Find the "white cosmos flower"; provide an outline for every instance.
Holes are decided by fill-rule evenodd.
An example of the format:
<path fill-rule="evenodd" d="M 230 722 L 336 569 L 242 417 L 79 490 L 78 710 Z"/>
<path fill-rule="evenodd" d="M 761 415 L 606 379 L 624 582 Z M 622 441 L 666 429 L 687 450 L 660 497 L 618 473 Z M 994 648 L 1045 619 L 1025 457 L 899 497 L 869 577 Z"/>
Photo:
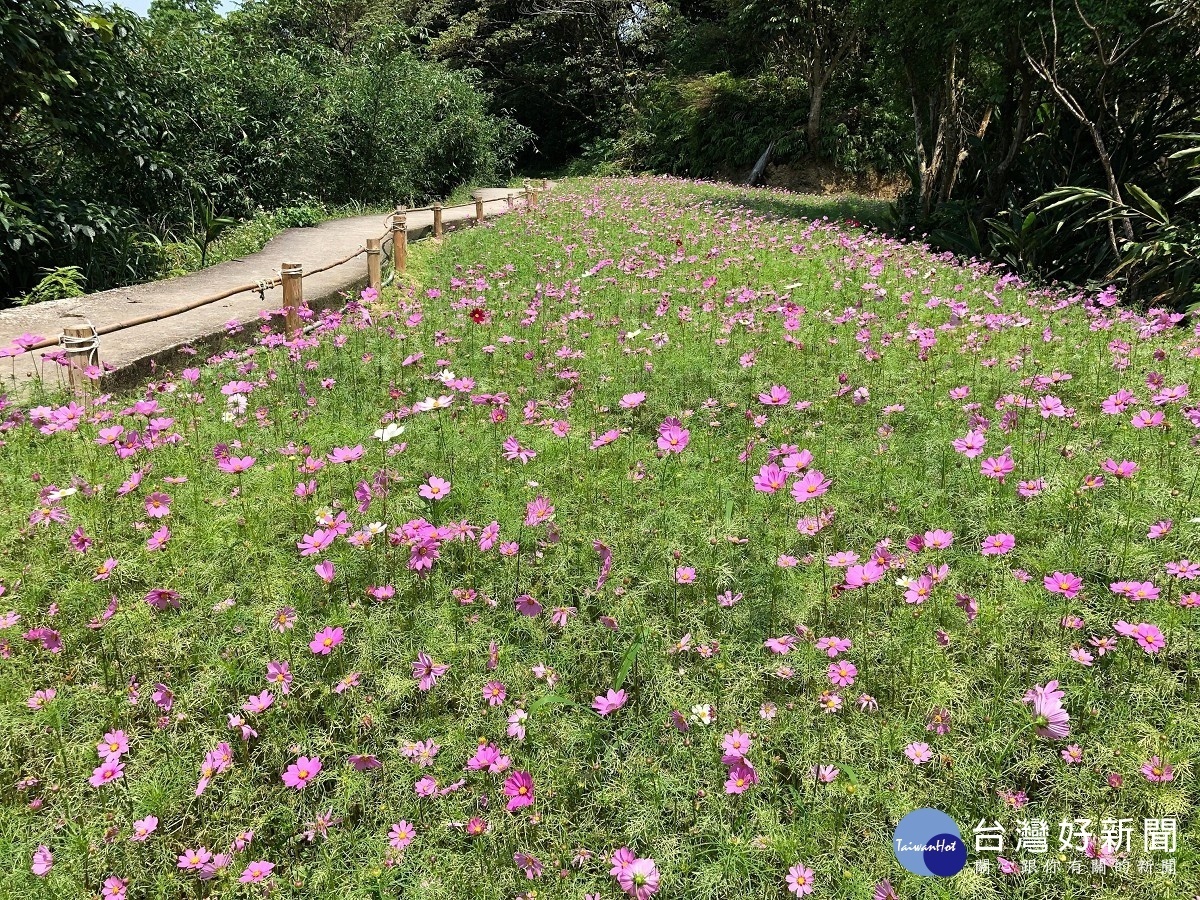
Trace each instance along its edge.
<path fill-rule="evenodd" d="M 390 441 L 404 433 L 405 427 L 394 423 L 390 423 L 383 428 L 374 431 L 373 436 L 377 439 L 385 442 Z"/>

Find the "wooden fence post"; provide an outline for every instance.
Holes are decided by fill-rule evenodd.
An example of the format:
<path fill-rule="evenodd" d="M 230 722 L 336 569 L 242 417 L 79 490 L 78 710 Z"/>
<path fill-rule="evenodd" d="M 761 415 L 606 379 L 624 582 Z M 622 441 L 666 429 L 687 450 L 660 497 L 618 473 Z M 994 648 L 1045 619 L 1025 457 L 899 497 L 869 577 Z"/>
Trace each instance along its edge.
<path fill-rule="evenodd" d="M 397 273 L 405 273 L 407 264 L 407 230 L 406 213 L 403 207 L 399 207 L 394 215 L 392 224 L 393 246 L 393 265 Z"/>
<path fill-rule="evenodd" d="M 550 184 L 548 179 L 543 179 L 541 187 L 542 192 L 548 193 L 550 190 Z"/>
<path fill-rule="evenodd" d="M 368 277 L 368 286 L 376 292 L 380 292 L 382 280 L 381 269 L 382 240 L 378 238 L 367 238 L 366 246 Z"/>
<path fill-rule="evenodd" d="M 433 229 L 434 237 L 439 239 L 443 237 L 443 208 L 441 203 L 434 203 L 432 206 L 433 220 Z"/>
<path fill-rule="evenodd" d="M 508 192 L 506 196 L 507 208 L 510 211 L 512 211 L 514 207 L 514 192 Z"/>
<path fill-rule="evenodd" d="M 99 363 L 98 355 L 99 339 L 94 326 L 88 321 L 83 324 L 64 326 L 60 343 L 66 351 L 69 384 L 73 394 L 80 397 L 86 397 L 90 390 L 89 380 L 83 372 L 90 365 Z"/>
<path fill-rule="evenodd" d="M 281 267 L 281 277 L 285 324 L 285 330 L 288 338 L 293 340 L 302 330 L 299 310 L 303 303 L 303 274 L 302 263 L 285 263 Z"/>
<path fill-rule="evenodd" d="M 484 218 L 483 205 L 484 202 L 482 192 L 477 191 L 473 195 L 475 202 L 475 219 L 477 224 L 482 223 Z"/>

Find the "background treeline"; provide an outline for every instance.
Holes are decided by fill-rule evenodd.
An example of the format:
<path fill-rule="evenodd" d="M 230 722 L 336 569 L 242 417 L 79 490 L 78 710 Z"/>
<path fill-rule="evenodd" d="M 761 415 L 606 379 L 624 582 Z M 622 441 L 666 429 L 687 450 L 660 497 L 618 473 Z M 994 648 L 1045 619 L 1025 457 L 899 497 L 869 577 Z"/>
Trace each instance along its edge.
<path fill-rule="evenodd" d="M 157 1 L 146 19 L 114 7 L 84 7 L 74 0 L 0 0 L 0 298 L 24 294 L 46 279 L 34 299 L 134 282 L 177 268 L 179 250 L 193 243 L 201 251 L 234 220 L 274 213 L 261 223 L 266 230 L 313 223 L 332 207 L 420 202 L 459 185 L 503 175 L 526 136 L 522 127 L 494 111 L 475 78 L 418 57 L 397 17 L 381 4 L 252 0 L 227 16 L 217 15 L 212 0 Z"/>
<path fill-rule="evenodd" d="M 1079 282 L 1119 278 L 1135 299 L 1186 306 L 1200 301 L 1200 166 L 1200 3 L 1195 0 L 545 0 L 401 0 L 425 55 L 482 72 L 484 86 L 537 135 L 542 154 L 580 167 L 743 178 L 770 144 L 780 171 L 822 167 L 894 177 L 905 187 L 886 224 L 906 234 L 911 228 L 958 252 L 1003 259 L 1020 271 Z"/>
<path fill-rule="evenodd" d="M 0 233 L 23 241 L 21 254 L 3 250 L 9 284 L 29 285 L 48 260 L 80 259 L 93 285 L 145 266 L 135 258 L 172 229 L 203 235 L 212 216 L 245 216 L 258 207 L 417 199 L 515 161 L 527 171 L 656 172 L 743 179 L 770 145 L 774 181 L 801 185 L 807 173 L 841 173 L 862 184 L 899 184 L 902 193 L 882 224 L 964 253 L 1002 259 L 1023 273 L 1078 282 L 1120 280 L 1133 298 L 1185 307 L 1200 301 L 1200 0 L 386 0 L 250 0 L 223 19 L 198 0 L 158 0 L 148 23 L 103 10 L 112 27 L 82 18 L 75 0 L 0 0 L 9 11 L 0 29 L 0 52 L 26 55 L 0 93 L 0 193 L 12 198 L 0 211 Z M 20 21 L 70 21 L 36 52 L 21 50 Z"/>

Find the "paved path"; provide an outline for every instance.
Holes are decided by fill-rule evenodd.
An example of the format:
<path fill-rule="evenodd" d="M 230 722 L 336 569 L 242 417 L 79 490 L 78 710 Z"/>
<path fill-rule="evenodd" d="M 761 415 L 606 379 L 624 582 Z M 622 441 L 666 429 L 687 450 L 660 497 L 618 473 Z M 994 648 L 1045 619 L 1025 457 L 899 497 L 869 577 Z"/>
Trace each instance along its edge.
<path fill-rule="evenodd" d="M 177 278 L 110 290 L 80 297 L 0 311 L 0 347 L 9 347 L 19 335 L 31 334 L 56 339 L 66 325 L 79 324 L 82 316 L 98 328 L 175 308 L 203 297 L 276 276 L 282 262 L 300 262 L 306 273 L 352 254 L 370 238 L 384 235 L 388 227 L 388 216 L 372 215 L 328 221 L 314 228 L 287 229 L 270 240 L 260 252 Z M 257 291 L 245 292 L 178 315 L 104 335 L 100 340 L 100 361 L 117 368 L 117 380 L 127 380 L 157 364 L 179 362 L 178 348 L 190 346 L 212 348 L 225 332 L 225 325 L 235 319 L 252 329 L 260 311 L 282 308 L 281 288 L 274 287 L 261 298 Z M 340 293 L 366 283 L 366 255 L 330 270 L 303 278 L 304 299 L 315 306 L 334 301 Z M 58 349 L 51 348 L 0 360 L 0 393 L 19 389 L 41 374 L 48 386 L 62 381 L 66 371 L 52 361 L 42 362 L 43 354 Z M 483 188 L 485 217 L 507 212 L 507 196 L 514 188 Z M 410 240 L 432 230 L 432 211 L 414 211 L 406 215 Z M 474 205 L 444 209 L 442 222 L 447 226 L 475 217 Z"/>

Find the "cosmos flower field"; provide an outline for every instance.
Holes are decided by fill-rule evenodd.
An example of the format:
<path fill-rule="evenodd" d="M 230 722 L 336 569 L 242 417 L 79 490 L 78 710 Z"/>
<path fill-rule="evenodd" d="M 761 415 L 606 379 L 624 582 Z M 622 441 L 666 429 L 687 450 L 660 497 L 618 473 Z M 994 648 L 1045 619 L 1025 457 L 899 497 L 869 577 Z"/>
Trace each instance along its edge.
<path fill-rule="evenodd" d="M 1193 756 L 1200 739 L 1195 640 L 1200 614 L 1199 410 L 1189 390 L 1200 363 L 1198 330 L 1165 311 L 1125 308 L 1112 290 L 1036 289 L 985 263 L 961 263 L 835 217 L 812 219 L 801 197 L 666 180 L 566 181 L 536 207 L 413 249 L 413 282 L 317 317 L 306 336 L 288 343 L 274 322 L 254 322 L 220 355 L 86 404 L 55 395 L 6 399 L 0 429 L 0 897 L 322 897 L 402 898 L 1191 897 L 1198 889 Z M 892 852 L 892 830 L 907 812 L 930 805 L 951 815 L 969 841 L 978 822 L 1006 828 L 1005 847 L 945 880 L 907 874 Z M 1141 864 L 1143 820 L 1178 819 L 1174 872 Z M 1021 822 L 1049 821 L 1049 851 L 1035 856 L 1016 846 Z M 1134 822 L 1128 847 L 1101 839 L 1105 819 Z M 1092 822 L 1073 849 L 1059 848 L 1060 821 Z"/>

